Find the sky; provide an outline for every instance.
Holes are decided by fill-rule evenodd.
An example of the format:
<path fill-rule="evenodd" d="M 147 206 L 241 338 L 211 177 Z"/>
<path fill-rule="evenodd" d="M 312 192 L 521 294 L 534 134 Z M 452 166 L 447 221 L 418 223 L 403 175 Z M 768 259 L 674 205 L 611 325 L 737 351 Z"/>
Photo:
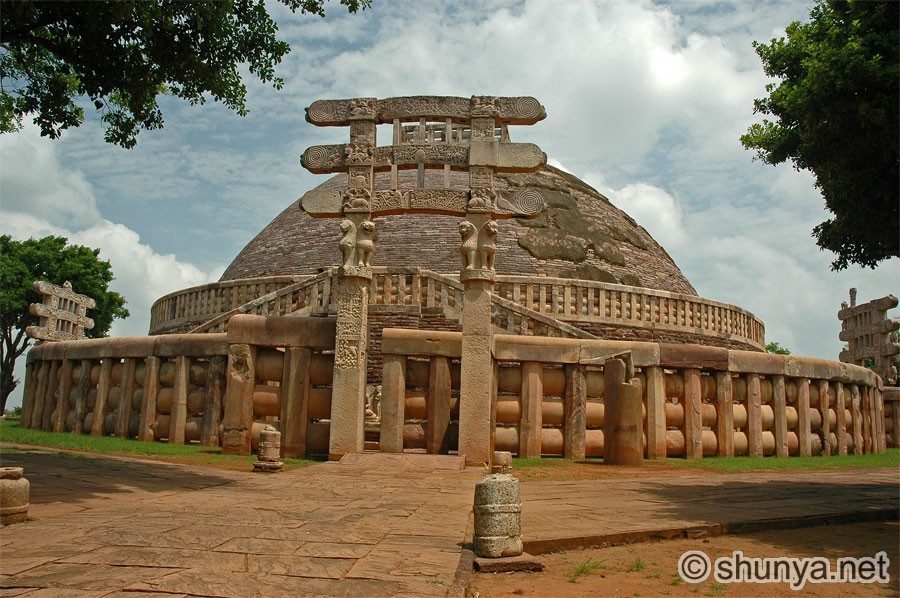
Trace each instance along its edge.
<path fill-rule="evenodd" d="M 56 234 L 99 249 L 117 276 L 110 288 L 126 296 L 132 317 L 113 323 L 112 336 L 146 335 L 152 302 L 169 292 L 217 280 L 231 260 L 273 217 L 327 177 L 309 174 L 298 163 L 304 148 L 319 143 L 345 143 L 345 129 L 313 127 L 304 121 L 304 109 L 316 99 L 418 95 L 532 95 L 542 102 L 549 117 L 534 126 L 510 128 L 513 141 L 538 143 L 553 164 L 585 180 L 631 216 L 665 248 L 702 297 L 738 305 L 765 321 L 767 341 L 777 341 L 795 354 L 835 359 L 840 351 L 838 311 L 851 286 L 859 288 L 859 303 L 900 291 L 900 258 L 887 261 L 874 270 L 853 267 L 838 273 L 829 270 L 833 255 L 819 250 L 810 231 L 829 215 L 809 173 L 763 164 L 738 139 L 761 116 L 753 114 L 753 99 L 765 97 L 767 80 L 751 43 L 781 37 L 791 20 L 807 21 L 812 2 L 796 0 L 497 0 L 493 1 L 375 0 L 371 9 L 351 16 L 334 0 L 326 4 L 327 18 L 292 13 L 276 2 L 269 8 L 292 51 L 275 71 L 285 80 L 280 91 L 247 76 L 249 116 L 241 117 L 212 101 L 198 107 L 163 97 L 164 129 L 140 133 L 136 149 L 127 150 L 105 143 L 99 115 L 86 105 L 86 122 L 55 140 L 43 139 L 32 124 L 19 133 L 0 135 L 0 232 L 18 239 Z M 21 387 L 9 403 L 21 402 Z"/>

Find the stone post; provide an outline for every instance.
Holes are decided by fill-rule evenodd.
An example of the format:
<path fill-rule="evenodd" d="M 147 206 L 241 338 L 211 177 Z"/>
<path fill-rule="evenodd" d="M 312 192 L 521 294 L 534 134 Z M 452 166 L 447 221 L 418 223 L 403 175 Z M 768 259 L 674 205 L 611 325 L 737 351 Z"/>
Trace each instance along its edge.
<path fill-rule="evenodd" d="M 508 474 L 492 474 L 484 477 L 476 484 L 474 502 L 474 550 L 476 555 L 480 557 L 496 558 L 522 555 L 523 549 L 521 534 L 521 499 L 518 479 Z"/>
<path fill-rule="evenodd" d="M 222 454 L 251 455 L 251 436 L 253 420 L 253 394 L 255 387 L 255 372 L 256 348 L 246 344 L 234 344 L 230 346 L 226 380 L 226 387 L 223 426 Z"/>
<path fill-rule="evenodd" d="M 542 379 L 543 365 L 539 362 L 524 362 L 522 366 L 521 393 L 521 413 L 519 429 L 519 458 L 539 458 L 541 454 L 541 441 L 543 388 Z"/>
<path fill-rule="evenodd" d="M 831 456 L 831 444 L 830 439 L 831 431 L 829 413 L 830 404 L 829 401 L 829 382 L 826 380 L 818 380 L 819 402 L 819 406 L 822 418 L 822 424 L 820 429 L 822 440 L 822 455 L 827 456 Z"/>
<path fill-rule="evenodd" d="M 117 437 L 129 438 L 129 428 L 132 412 L 132 403 L 135 387 L 135 373 L 137 364 L 135 358 L 125 358 L 122 377 L 120 386 L 121 392 L 120 400 L 117 410 L 116 429 L 115 433 Z"/>
<path fill-rule="evenodd" d="M 838 454 L 842 456 L 847 456 L 846 421 L 845 415 L 846 405 L 844 386 L 842 382 L 837 382 L 835 391 L 836 399 L 836 404 L 835 408 L 837 420 L 836 423 L 837 447 Z"/>
<path fill-rule="evenodd" d="M 40 421 L 37 422 L 38 429 L 45 431 L 52 431 L 52 415 L 57 403 L 57 395 L 59 388 L 59 380 L 60 360 L 54 359 L 51 364 L 43 410 Z"/>
<path fill-rule="evenodd" d="M 702 411 L 700 370 L 689 368 L 684 370 L 684 392 L 683 401 L 684 407 L 683 430 L 685 445 L 685 459 L 703 458 L 702 441 Z"/>
<path fill-rule="evenodd" d="M 58 394 L 56 417 L 53 423 L 53 432 L 65 432 L 65 424 L 69 409 L 69 396 L 73 386 L 73 382 L 72 378 L 74 365 L 72 359 L 63 360 L 60 372 L 60 384 Z"/>
<path fill-rule="evenodd" d="M 403 453 L 403 431 L 405 415 L 406 369 L 406 357 L 401 355 L 393 355 L 385 354 L 383 358 L 383 387 L 381 409 L 380 450 L 384 452 Z"/>
<path fill-rule="evenodd" d="M 143 391 L 139 425 L 138 439 L 144 441 L 153 441 L 155 437 L 153 430 L 156 422 L 157 410 L 157 397 L 160 385 L 159 378 L 159 373 L 161 362 L 159 357 L 151 356 L 145 359 L 145 378 L 143 386 Z"/>
<path fill-rule="evenodd" d="M 734 457 L 734 422 L 733 399 L 733 384 L 731 374 L 727 371 L 716 372 L 716 398 L 717 416 L 716 421 L 717 453 L 719 457 Z M 784 389 L 782 383 L 782 394 Z"/>
<path fill-rule="evenodd" d="M 646 427 L 647 447 L 646 451 L 648 459 L 663 459 L 667 457 L 666 451 L 665 388 L 663 367 L 647 367 L 643 369 L 647 383 L 646 393 L 647 415 Z M 729 396 L 728 408 L 731 409 Z"/>
<path fill-rule="evenodd" d="M 4 526 L 27 521 L 30 496 L 30 483 L 23 475 L 23 468 L 15 467 L 0 467 L 0 525 Z"/>
<path fill-rule="evenodd" d="M 185 428 L 187 417 L 187 401 L 190 384 L 189 378 L 190 366 L 190 358 L 182 355 L 176 357 L 173 390 L 173 402 L 171 410 L 168 437 L 168 442 L 176 444 L 185 444 Z"/>
<path fill-rule="evenodd" d="M 488 213 L 470 213 L 460 226 L 463 242 L 464 267 L 459 276 L 465 288 L 463 301 L 459 431 L 459 453 L 465 455 L 466 465 L 490 464 L 494 448 L 493 411 L 492 401 L 494 381 L 493 376 L 493 341 L 491 299 L 494 277 L 493 268 L 481 267 L 482 243 L 472 243 L 473 238 L 482 237 L 483 233 L 496 225 Z"/>
<path fill-rule="evenodd" d="M 285 351 L 282 383 L 281 428 L 281 454 L 286 457 L 297 458 L 304 458 L 306 454 L 306 442 L 308 425 L 309 375 L 309 366 L 311 358 L 311 351 L 305 348 L 295 347 L 288 347 Z"/>
<path fill-rule="evenodd" d="M 772 380 L 773 388 L 773 409 L 774 421 L 775 457 L 789 457 L 789 452 L 787 436 L 788 430 L 787 423 L 785 379 L 783 375 L 775 375 Z"/>
<path fill-rule="evenodd" d="M 585 459 L 586 430 L 586 388 L 585 369 L 583 365 L 575 364 L 567 364 L 564 366 L 565 374 L 564 415 L 564 444 L 563 457 L 569 459 Z"/>
<path fill-rule="evenodd" d="M 811 447 L 810 436 L 811 432 L 810 411 L 809 380 L 802 378 L 796 379 L 797 389 L 797 400 L 798 422 L 797 430 L 799 449 L 799 455 L 803 457 L 811 456 Z"/>
<path fill-rule="evenodd" d="M 107 402 L 111 386 L 111 373 L 113 362 L 112 358 L 106 357 L 101 360 L 100 378 L 98 385 L 98 391 L 94 411 L 91 435 L 98 436 L 102 436 L 104 433 L 105 418 L 107 410 Z"/>
<path fill-rule="evenodd" d="M 747 398 L 746 397 L 747 421 L 748 453 L 750 457 L 763 457 L 761 406 L 761 384 L 760 375 L 753 373 L 749 373 L 746 378 Z"/>
<path fill-rule="evenodd" d="M 227 358 L 217 354 L 209 360 L 209 365 L 204 402 L 204 412 L 201 435 L 201 444 L 205 446 L 220 446 L 220 435 L 219 428 L 222 416 L 223 398 L 225 392 L 226 382 L 225 378 Z"/>
<path fill-rule="evenodd" d="M 84 433 L 83 424 L 87 409 L 87 398 L 92 386 L 91 381 L 91 372 L 93 365 L 93 361 L 88 359 L 82 359 L 80 365 L 79 376 L 79 380 L 77 388 L 77 395 L 75 409 L 75 421 L 73 431 L 76 435 Z"/>
<path fill-rule="evenodd" d="M 338 460 L 345 454 L 362 452 L 364 447 L 365 398 L 367 375 L 368 324 L 368 302 L 372 276 L 371 261 L 377 236 L 371 212 L 374 172 L 373 168 L 376 143 L 376 98 L 356 98 L 348 101 L 348 118 L 350 126 L 350 143 L 343 149 L 348 175 L 348 189 L 343 198 L 340 248 L 342 256 L 342 264 L 337 273 L 337 324 L 329 446 L 329 459 Z"/>
<path fill-rule="evenodd" d="M 429 385 L 427 407 L 426 452 L 430 454 L 446 454 L 449 449 L 449 443 L 448 426 L 450 421 L 451 397 L 451 375 L 449 358 L 441 356 L 432 356 L 429 365 Z"/>

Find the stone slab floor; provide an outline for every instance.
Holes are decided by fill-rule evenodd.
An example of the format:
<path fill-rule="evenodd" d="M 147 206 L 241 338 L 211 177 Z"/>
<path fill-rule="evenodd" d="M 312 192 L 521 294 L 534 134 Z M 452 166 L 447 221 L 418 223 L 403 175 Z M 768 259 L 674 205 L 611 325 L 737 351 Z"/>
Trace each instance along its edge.
<path fill-rule="evenodd" d="M 406 459 L 373 456 L 340 463 L 324 463 L 277 474 L 251 474 L 102 457 L 63 458 L 45 453 L 8 453 L 3 456 L 3 466 L 24 466 L 32 485 L 31 522 L 4 527 L 0 535 L 0 596 L 61 597 L 192 595 L 241 598 L 259 596 L 444 596 L 453 584 L 469 522 L 475 482 L 482 476 L 482 469 L 460 470 L 451 457 Z"/>

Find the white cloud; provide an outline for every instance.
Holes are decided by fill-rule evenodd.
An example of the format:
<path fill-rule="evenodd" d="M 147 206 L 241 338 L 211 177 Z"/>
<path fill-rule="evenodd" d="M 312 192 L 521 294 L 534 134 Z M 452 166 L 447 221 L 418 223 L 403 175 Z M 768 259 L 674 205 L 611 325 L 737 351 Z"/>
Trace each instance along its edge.
<path fill-rule="evenodd" d="M 92 186 L 81 172 L 61 165 L 54 148 L 49 140 L 40 137 L 39 129 L 29 122 L 20 133 L 0 135 L 0 206 L 3 210 L 30 213 L 40 217 L 50 224 L 60 226 L 81 227 L 88 226 L 100 220 L 100 215 L 94 198 Z"/>

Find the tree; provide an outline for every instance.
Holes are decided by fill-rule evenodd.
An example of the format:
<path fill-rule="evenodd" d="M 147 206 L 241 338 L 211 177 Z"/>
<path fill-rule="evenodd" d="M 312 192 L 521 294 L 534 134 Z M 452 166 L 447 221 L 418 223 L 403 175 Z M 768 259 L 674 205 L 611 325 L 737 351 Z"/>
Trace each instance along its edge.
<path fill-rule="evenodd" d="M 767 353 L 782 355 L 789 355 L 791 354 L 790 350 L 786 348 L 781 346 L 778 342 L 772 342 L 766 343 L 765 349 Z"/>
<path fill-rule="evenodd" d="M 290 49 L 287 43 L 276 38 L 277 26 L 266 10 L 265 0 L 220 0 L 212 1 L 130 0 L 91 2 L 4 0 L 0 14 L 0 133 L 21 129 L 23 116 L 32 114 L 43 135 L 58 139 L 63 130 L 83 123 L 84 111 L 77 101 L 86 96 L 101 113 L 107 141 L 127 148 L 134 147 L 139 130 L 161 128 L 164 120 L 156 99 L 161 93 L 181 98 L 192 104 L 204 103 L 208 95 L 243 116 L 246 112 L 246 89 L 238 67 L 245 64 L 251 74 L 280 90 L 284 82 L 273 71 Z M 279 0 L 291 10 L 324 16 L 324 0 Z M 339 0 L 351 13 L 369 6 L 372 0 Z"/>
<path fill-rule="evenodd" d="M 26 326 L 38 324 L 38 319 L 29 313 L 29 304 L 41 302 L 42 297 L 31 288 L 36 279 L 60 285 L 69 280 L 75 291 L 93 298 L 97 307 L 86 314 L 94 320 L 94 328 L 85 332 L 86 336 L 94 338 L 106 336 L 114 318 L 125 318 L 129 316 L 125 300 L 120 294 L 107 289 L 114 277 L 108 261 L 99 260 L 99 250 L 77 245 L 67 245 L 67 238 L 50 236 L 37 240 L 13 241 L 9 235 L 1 235 L 0 240 L 0 328 L 3 336 L 0 345 L 0 414 L 4 411 L 8 397 L 18 384 L 13 374 L 15 362 L 31 344 L 25 333 Z"/>
<path fill-rule="evenodd" d="M 769 44 L 753 43 L 768 76 L 780 78 L 781 83 L 767 85 L 768 98 L 754 100 L 755 112 L 774 117 L 752 125 L 741 139 L 743 146 L 757 150 L 757 158 L 774 165 L 790 160 L 796 169 L 811 171 L 833 217 L 812 229 L 819 247 L 836 253 L 831 269 L 840 271 L 852 263 L 873 268 L 881 261 L 900 254 L 900 185 L 900 139 L 900 2 L 873 2 L 853 0 L 817 0 L 808 23 L 792 22 L 786 29 L 786 38 L 773 39 Z"/>

